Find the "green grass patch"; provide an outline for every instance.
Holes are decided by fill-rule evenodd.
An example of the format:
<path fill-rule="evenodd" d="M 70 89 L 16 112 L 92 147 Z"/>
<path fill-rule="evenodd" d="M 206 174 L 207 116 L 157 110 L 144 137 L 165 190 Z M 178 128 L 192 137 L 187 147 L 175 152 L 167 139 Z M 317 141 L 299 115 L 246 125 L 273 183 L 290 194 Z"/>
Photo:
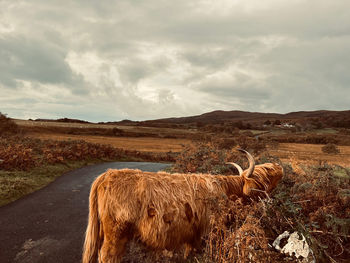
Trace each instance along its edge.
<path fill-rule="evenodd" d="M 57 164 L 47 165 L 36 167 L 28 171 L 10 171 L 0 170 L 0 207 L 16 200 L 45 186 L 56 179 L 56 178 L 69 171 L 88 165 L 104 162 L 108 160 L 98 160 L 80 161 L 71 161 L 64 164 Z"/>

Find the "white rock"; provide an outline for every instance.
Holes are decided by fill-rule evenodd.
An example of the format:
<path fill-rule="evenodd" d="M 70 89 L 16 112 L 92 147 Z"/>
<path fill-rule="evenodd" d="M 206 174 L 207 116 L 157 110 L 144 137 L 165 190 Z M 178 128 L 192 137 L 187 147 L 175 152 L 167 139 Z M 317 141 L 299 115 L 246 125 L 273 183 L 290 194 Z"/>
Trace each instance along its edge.
<path fill-rule="evenodd" d="M 288 231 L 285 231 L 285 232 L 278 236 L 274 242 L 273 243 L 273 247 L 282 253 L 287 254 L 290 256 L 296 256 L 294 257 L 299 258 L 301 257 L 305 259 L 308 258 L 312 258 L 311 260 L 306 262 L 314 262 L 313 257 L 313 253 L 308 244 L 305 238 L 302 234 L 295 232 L 291 234 L 290 235 Z M 287 244 L 281 248 L 280 245 L 281 240 L 288 237 Z M 301 235 L 301 240 L 300 238 Z"/>

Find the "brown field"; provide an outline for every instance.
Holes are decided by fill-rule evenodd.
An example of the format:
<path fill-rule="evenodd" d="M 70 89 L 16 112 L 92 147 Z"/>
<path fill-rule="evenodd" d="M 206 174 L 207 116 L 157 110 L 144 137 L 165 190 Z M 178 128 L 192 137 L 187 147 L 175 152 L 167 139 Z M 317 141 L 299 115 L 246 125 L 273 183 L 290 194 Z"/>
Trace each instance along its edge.
<path fill-rule="evenodd" d="M 114 127 L 126 129 L 128 128 L 132 128 L 134 126 L 124 126 L 103 124 L 85 123 L 73 123 L 59 122 L 51 121 L 53 122 L 41 121 L 32 121 L 26 120 L 14 119 L 15 123 L 20 126 L 33 127 L 55 127 L 84 128 L 116 128 Z"/>
<path fill-rule="evenodd" d="M 191 140 L 185 139 L 154 138 L 152 137 L 113 137 L 89 135 L 79 135 L 35 133 L 32 133 L 27 136 L 47 140 L 51 139 L 58 140 L 82 140 L 93 143 L 108 144 L 115 147 L 124 149 L 148 152 L 179 152 L 184 149 L 185 146 L 191 143 Z M 279 158 L 283 161 L 289 162 L 291 160 L 296 160 L 302 163 L 317 164 L 321 161 L 339 165 L 346 167 L 350 167 L 350 146 L 338 146 L 340 153 L 335 155 L 333 154 L 324 154 L 321 149 L 323 145 L 309 144 L 285 143 L 280 143 L 277 149 L 269 149 L 270 154 Z"/>
<path fill-rule="evenodd" d="M 39 127 L 45 128 L 49 127 L 72 128 L 85 128 L 83 129 L 91 128 L 110 129 L 117 128 L 125 131 L 139 133 L 148 133 L 152 134 L 159 133 L 164 136 L 169 135 L 177 135 L 192 134 L 197 133 L 197 130 L 193 129 L 168 128 L 147 127 L 139 126 L 130 126 L 124 125 L 106 124 L 84 123 L 73 123 L 57 122 L 37 121 L 21 120 L 17 119 L 13 121 L 18 125 L 24 127 Z"/>
<path fill-rule="evenodd" d="M 277 149 L 270 149 L 271 155 L 278 157 L 283 161 L 296 160 L 306 164 L 306 163 L 311 164 L 317 164 L 321 161 L 322 162 L 326 162 L 330 164 L 335 164 L 340 165 L 346 167 L 350 167 L 350 146 L 338 146 L 340 153 L 338 154 L 327 154 L 323 153 L 321 149 L 324 145 L 308 144 L 286 143 L 280 143 Z"/>
<path fill-rule="evenodd" d="M 77 135 L 55 134 L 33 133 L 28 135 L 29 137 L 42 139 L 45 140 L 82 140 L 93 143 L 108 144 L 115 147 L 129 150 L 133 150 L 149 152 L 178 152 L 182 150 L 184 146 L 190 143 L 190 140 L 184 139 L 152 138 L 154 137 L 111 137 L 88 135 Z"/>
<path fill-rule="evenodd" d="M 34 138 L 46 139 L 65 140 L 82 140 L 93 143 L 108 144 L 115 147 L 130 150 L 134 150 L 144 152 L 179 152 L 183 150 L 185 146 L 191 143 L 191 139 L 183 139 L 199 133 L 194 129 L 165 128 L 132 126 L 105 124 L 81 123 L 48 122 L 42 121 L 14 120 L 17 124 L 23 127 L 43 127 L 84 128 L 101 128 L 106 130 L 116 128 L 132 133 L 141 133 L 145 136 L 139 137 L 129 137 L 125 136 L 121 137 L 97 135 L 83 135 L 59 133 L 57 131 L 33 130 L 26 135 Z M 340 153 L 335 155 L 323 153 L 321 149 L 323 145 L 319 144 L 280 143 L 277 148 L 269 148 L 270 154 L 288 162 L 291 160 L 296 160 L 301 163 L 316 164 L 320 162 L 326 162 L 343 166 L 350 167 L 350 146 L 338 146 Z M 321 130 L 317 130 L 317 133 L 333 133 L 337 131 L 331 129 L 325 129 Z M 253 131 L 253 133 L 257 133 L 262 131 Z M 285 132 L 277 130 L 273 132 Z M 176 138 L 165 138 L 172 136 Z M 155 137 L 154 134 L 160 135 Z M 189 136 L 181 136 L 183 135 L 191 135 Z"/>

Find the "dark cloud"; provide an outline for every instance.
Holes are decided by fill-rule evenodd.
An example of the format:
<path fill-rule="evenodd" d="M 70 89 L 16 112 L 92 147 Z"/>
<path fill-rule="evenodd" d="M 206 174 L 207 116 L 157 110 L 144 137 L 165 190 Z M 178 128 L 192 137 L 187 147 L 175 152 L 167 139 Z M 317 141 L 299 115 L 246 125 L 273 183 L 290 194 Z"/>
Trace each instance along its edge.
<path fill-rule="evenodd" d="M 261 2 L 251 0 L 223 1 L 219 3 L 204 0 L 192 1 L 129 1 L 125 0 L 85 1 L 4 0 L 0 2 L 0 75 L 1 111 L 16 117 L 77 117 L 90 120 L 143 119 L 197 114 L 215 109 L 285 112 L 299 110 L 328 109 L 347 109 L 350 95 L 348 70 L 350 66 L 350 3 L 345 0 L 306 0 L 290 1 L 268 0 Z"/>
<path fill-rule="evenodd" d="M 16 88 L 18 85 L 18 81 L 27 81 L 35 83 L 50 84 L 65 84 L 72 92 L 81 94 L 87 92 L 82 86 L 83 80 L 73 73 L 68 65 L 65 61 L 65 55 L 64 51 L 48 43 L 22 37 L 9 37 L 0 39 L 0 55 L 2 59 L 0 61 L 0 83 L 2 83 L 4 87 L 11 88 Z"/>

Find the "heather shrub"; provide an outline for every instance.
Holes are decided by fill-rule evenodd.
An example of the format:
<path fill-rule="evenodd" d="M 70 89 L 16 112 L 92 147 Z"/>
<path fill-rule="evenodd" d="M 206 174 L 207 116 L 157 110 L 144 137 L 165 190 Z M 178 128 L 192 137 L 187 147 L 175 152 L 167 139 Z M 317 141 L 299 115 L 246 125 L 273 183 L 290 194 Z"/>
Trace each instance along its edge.
<path fill-rule="evenodd" d="M 329 143 L 327 144 L 326 145 L 322 147 L 322 152 L 329 154 L 338 154 L 340 151 L 338 147 L 335 144 Z"/>
<path fill-rule="evenodd" d="M 14 169 L 21 170 L 27 170 L 35 166 L 37 160 L 36 159 L 35 155 L 33 153 L 33 149 L 17 143 L 9 144 L 11 145 L 1 143 L 0 146 L 0 159 L 2 160 L 0 163 L 0 169 L 10 170 Z"/>
<path fill-rule="evenodd" d="M 284 262 L 300 262 L 295 258 L 284 255 L 272 248 L 272 242 L 285 231 L 296 232 L 304 235 L 313 252 L 316 262 L 345 262 L 350 256 L 350 172 L 345 168 L 323 164 L 316 166 L 301 165 L 293 161 L 292 165 L 283 164 L 285 174 L 276 189 L 264 199 L 256 201 L 237 198 L 233 196 L 228 199 L 214 200 L 211 205 L 213 213 L 211 223 L 211 230 L 204 240 L 204 250 L 195 256 L 203 262 Z M 231 150 L 220 149 L 209 143 L 188 146 L 177 159 L 174 170 L 180 172 L 196 172 L 216 174 L 238 174 L 224 164 L 228 160 L 243 163 L 240 158 L 245 156 L 237 155 Z M 256 163 L 271 162 L 281 162 L 277 159 L 263 154 Z"/>
<path fill-rule="evenodd" d="M 237 148 L 241 148 L 246 150 L 256 157 L 258 157 L 261 152 L 266 149 L 266 145 L 265 141 L 252 138 L 243 135 L 237 138 L 227 138 L 215 137 L 208 141 L 207 142 L 199 141 L 194 142 L 186 147 L 183 151 L 179 153 L 175 160 L 175 164 L 173 168 L 173 172 L 188 173 L 192 173 L 197 172 L 201 173 L 222 174 L 238 174 L 234 167 L 225 163 L 228 162 L 235 162 L 239 164 L 243 167 L 247 167 L 248 163 L 246 157 L 234 149 Z"/>
<path fill-rule="evenodd" d="M 246 150 L 252 154 L 256 155 L 255 156 L 262 152 L 266 150 L 266 141 L 260 138 L 257 138 L 244 135 L 241 135 L 236 138 L 237 143 L 239 147 Z"/>
<path fill-rule="evenodd" d="M 223 138 L 213 138 L 211 141 L 213 145 L 219 149 L 224 150 L 229 150 L 237 146 L 237 142 L 235 138 L 229 137 L 230 138 L 225 137 Z"/>
<path fill-rule="evenodd" d="M 293 134 L 286 134 L 274 135 L 268 134 L 260 136 L 266 139 L 276 141 L 280 143 L 298 143 L 319 144 L 330 144 L 328 143 L 339 145 L 350 145 L 350 136 L 347 134 L 342 133 L 336 134 L 314 134 L 301 133 L 297 133 Z"/>
<path fill-rule="evenodd" d="M 206 240 L 205 256 L 209 262 L 285 262 L 286 258 L 291 262 L 299 262 L 296 258 L 284 256 L 271 247 L 272 242 L 277 236 L 285 231 L 293 232 L 297 231 L 305 236 L 314 254 L 316 262 L 345 262 L 350 256 L 350 171 L 341 167 L 324 164 L 319 166 L 309 167 L 298 166 L 301 170 L 296 170 L 290 166 L 284 165 L 285 173 L 284 177 L 272 194 L 265 199 L 258 202 L 238 199 L 220 201 L 215 207 L 212 223 L 212 229 Z"/>
<path fill-rule="evenodd" d="M 341 128 L 343 129 L 339 129 L 339 134 L 346 135 L 350 135 L 350 129 Z"/>
<path fill-rule="evenodd" d="M 84 161 L 96 159 L 109 160 L 118 160 L 122 159 L 140 161 L 157 161 L 170 162 L 174 161 L 176 154 L 170 152 L 166 153 L 157 153 L 133 151 L 116 148 L 109 145 L 89 143 L 84 141 L 72 140 L 66 141 L 44 140 L 23 137 L 21 136 L 9 136 L 5 138 L 0 136 L 0 159 L 3 160 L 0 164 L 0 169 L 9 170 L 28 170 L 36 166 L 39 166 L 47 164 L 64 163 L 71 161 Z"/>
<path fill-rule="evenodd" d="M 172 171 L 183 173 L 193 173 L 195 172 L 202 173 L 223 174 L 230 172 L 229 166 L 225 165 L 226 155 L 226 150 L 220 150 L 218 147 L 211 143 L 206 143 L 199 142 L 188 145 L 177 157 Z"/>

